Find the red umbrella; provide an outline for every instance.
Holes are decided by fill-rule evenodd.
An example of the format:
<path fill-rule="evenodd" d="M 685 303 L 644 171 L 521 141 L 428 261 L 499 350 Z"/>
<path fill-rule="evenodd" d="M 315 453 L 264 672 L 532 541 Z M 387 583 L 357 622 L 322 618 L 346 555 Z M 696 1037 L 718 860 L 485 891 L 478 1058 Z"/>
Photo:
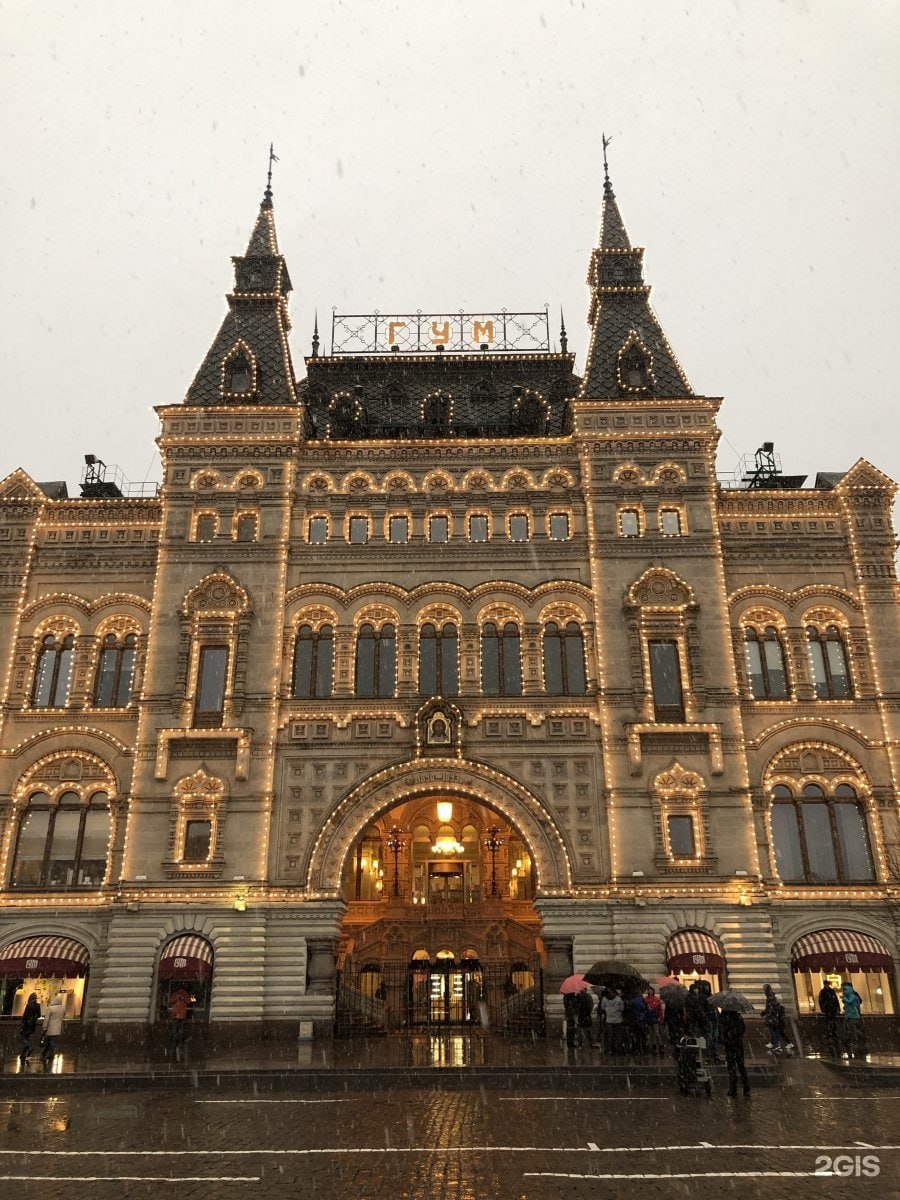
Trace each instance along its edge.
<path fill-rule="evenodd" d="M 590 987 L 583 974 L 573 974 L 564 980 L 559 990 L 563 995 L 577 993 L 586 990 Z"/>
<path fill-rule="evenodd" d="M 664 975 L 657 978 L 657 986 L 676 985 L 681 985 L 681 981 L 678 976 L 670 975 Z"/>

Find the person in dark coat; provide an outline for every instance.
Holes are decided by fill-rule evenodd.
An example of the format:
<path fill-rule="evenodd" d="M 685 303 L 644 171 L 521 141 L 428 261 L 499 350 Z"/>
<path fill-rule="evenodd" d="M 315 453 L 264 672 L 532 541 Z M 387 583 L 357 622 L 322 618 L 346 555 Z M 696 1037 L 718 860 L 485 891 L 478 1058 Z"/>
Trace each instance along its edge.
<path fill-rule="evenodd" d="M 743 1018 L 739 1012 L 730 1010 L 723 1010 L 719 1018 L 719 1031 L 722 1041 L 729 1078 L 729 1096 L 737 1095 L 737 1081 L 740 1074 L 744 1095 L 748 1096 L 751 1090 L 744 1060 L 744 1047 L 745 1025 Z"/>
<path fill-rule="evenodd" d="M 711 1001 L 712 989 L 709 981 L 701 980 L 698 989 L 702 996 L 708 1022 L 707 1045 L 707 1052 L 711 1062 L 717 1064 L 721 1061 L 718 1054 L 719 1040 L 719 1014 L 717 1008 Z"/>
<path fill-rule="evenodd" d="M 837 994 L 826 978 L 818 997 L 818 1006 L 825 1019 L 825 1041 L 828 1049 L 833 1056 L 840 1056 L 840 1045 L 838 1033 L 838 1020 L 840 1013 L 840 1003 Z"/>
<path fill-rule="evenodd" d="M 38 1024 L 41 1018 L 41 1009 L 36 993 L 32 992 L 29 996 L 22 1016 L 20 1029 L 21 1041 L 20 1061 L 23 1066 L 32 1053 L 31 1041 L 37 1030 Z"/>
<path fill-rule="evenodd" d="M 575 1003 L 575 994 L 571 993 L 565 993 L 563 998 L 566 1044 L 568 1048 L 574 1049 L 577 1044 L 577 1013 Z"/>
<path fill-rule="evenodd" d="M 695 1038 L 707 1038 L 709 1030 L 709 1021 L 706 1003 L 700 989 L 699 982 L 696 981 L 690 985 L 685 1002 L 685 1021 L 687 1028 L 687 1036 Z"/>
<path fill-rule="evenodd" d="M 591 991 L 586 988 L 574 995 L 574 1005 L 579 1036 L 584 1044 L 591 1048 L 596 1047 L 599 1043 L 595 1040 L 593 1030 L 593 1009 L 594 999 Z"/>

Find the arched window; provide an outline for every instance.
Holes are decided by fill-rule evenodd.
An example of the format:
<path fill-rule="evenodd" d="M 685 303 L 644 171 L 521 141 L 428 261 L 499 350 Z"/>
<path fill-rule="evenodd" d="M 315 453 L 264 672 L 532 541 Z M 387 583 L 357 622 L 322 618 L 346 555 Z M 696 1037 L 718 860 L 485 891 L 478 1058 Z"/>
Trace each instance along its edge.
<path fill-rule="evenodd" d="M 104 640 L 96 676 L 94 694 L 94 702 L 97 707 L 126 707 L 130 701 L 135 667 L 137 638 L 134 634 L 128 634 L 121 641 L 116 634 L 109 634 Z"/>
<path fill-rule="evenodd" d="M 555 622 L 551 621 L 544 627 L 543 642 L 544 684 L 546 693 L 553 695 L 584 695 L 586 688 L 582 631 L 575 621 L 568 622 L 564 630 Z"/>
<path fill-rule="evenodd" d="M 419 646 L 419 692 L 423 695 L 457 695 L 459 690 L 458 649 L 458 635 L 456 626 L 452 623 L 447 623 L 439 630 L 430 622 L 421 627 Z"/>
<path fill-rule="evenodd" d="M 356 695 L 361 698 L 394 696 L 396 683 L 396 642 L 395 627 L 391 624 L 386 624 L 378 631 L 369 623 L 362 625 L 358 631 L 356 649 Z"/>
<path fill-rule="evenodd" d="M 424 430 L 426 436 L 435 436 L 448 433 L 451 420 L 451 402 L 449 396 L 439 393 L 429 396 L 424 400 L 422 410 Z"/>
<path fill-rule="evenodd" d="M 843 636 L 839 628 L 834 625 L 828 625 L 824 631 L 814 626 L 807 627 L 808 647 L 816 698 L 825 699 L 838 699 L 847 698 L 852 695 L 852 688 Z"/>
<path fill-rule="evenodd" d="M 808 783 L 796 792 L 786 785 L 778 784 L 772 790 L 771 825 L 776 869 L 783 882 L 822 883 L 872 882 L 875 876 L 865 812 L 854 788 L 845 784 L 838 785 L 829 796 L 819 784 Z"/>
<path fill-rule="evenodd" d="M 788 697 L 788 690 L 784 651 L 780 636 L 776 628 L 770 625 L 761 632 L 753 627 L 748 627 L 745 632 L 745 649 L 751 692 L 754 698 L 784 699 Z"/>
<path fill-rule="evenodd" d="M 514 622 L 507 622 L 500 631 L 495 623 L 489 622 L 482 629 L 481 647 L 482 669 L 482 692 L 487 695 L 522 695 L 522 682 L 519 629 Z"/>
<path fill-rule="evenodd" d="M 324 625 L 315 631 L 309 624 L 304 624 L 298 630 L 295 645 L 293 671 L 292 696 L 299 699 L 331 697 L 333 688 L 334 648 L 333 630 L 330 625 Z"/>
<path fill-rule="evenodd" d="M 54 634 L 49 634 L 43 638 L 37 662 L 32 697 L 33 707 L 64 707 L 68 699 L 74 650 L 74 635 L 68 634 L 61 638 Z"/>
<path fill-rule="evenodd" d="M 110 830 L 110 816 L 107 792 L 95 792 L 85 804 L 77 792 L 65 791 L 54 805 L 46 792 L 35 792 L 29 799 L 20 819 L 13 862 L 11 881 L 14 888 L 100 888 L 105 878 Z"/>
<path fill-rule="evenodd" d="M 621 389 L 626 392 L 648 389 L 651 383 L 650 366 L 648 357 L 637 344 L 633 344 L 619 353 L 618 372 Z"/>

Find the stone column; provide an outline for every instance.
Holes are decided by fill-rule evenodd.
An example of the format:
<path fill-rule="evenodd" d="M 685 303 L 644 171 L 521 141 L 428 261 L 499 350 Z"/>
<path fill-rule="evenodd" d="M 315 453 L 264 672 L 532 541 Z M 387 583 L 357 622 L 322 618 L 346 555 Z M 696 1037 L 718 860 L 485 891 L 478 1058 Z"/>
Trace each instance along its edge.
<path fill-rule="evenodd" d="M 333 996 L 334 991 L 337 939 L 327 938 L 307 938 L 307 995 Z"/>
<path fill-rule="evenodd" d="M 572 957 L 573 940 L 571 936 L 545 936 L 543 940 L 548 956 L 547 966 L 544 973 L 544 1005 L 548 1032 L 551 1036 L 560 1035 L 563 1016 L 562 998 L 559 989 L 562 982 L 573 972 Z"/>

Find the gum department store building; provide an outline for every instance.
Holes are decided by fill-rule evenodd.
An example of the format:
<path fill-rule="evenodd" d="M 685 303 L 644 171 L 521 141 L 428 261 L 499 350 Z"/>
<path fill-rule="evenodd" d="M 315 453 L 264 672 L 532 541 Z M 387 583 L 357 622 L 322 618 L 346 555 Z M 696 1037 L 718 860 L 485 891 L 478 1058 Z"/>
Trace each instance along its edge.
<path fill-rule="evenodd" d="M 66 982 L 70 1018 L 86 1029 L 159 1023 L 173 987 L 192 990 L 196 1022 L 282 1025 L 303 1032 L 464 1027 L 487 1001 L 492 1031 L 531 1030 L 560 1014 L 559 980 L 601 958 L 627 958 L 651 980 L 667 969 L 738 988 L 759 1003 L 765 981 L 808 1015 L 825 975 L 851 979 L 887 1033 L 896 1009 L 900 922 L 897 789 L 900 766 L 900 644 L 891 509 L 896 486 L 868 461 L 805 481 L 779 475 L 765 447 L 746 486 L 721 487 L 715 473 L 719 399 L 695 395 L 650 305 L 641 249 L 632 246 L 607 178 L 600 241 L 589 263 L 591 337 L 582 378 L 562 330 L 559 353 L 550 346 L 547 314 L 334 316 L 331 353 L 320 355 L 318 331 L 298 382 L 288 346 L 290 281 L 267 189 L 220 328 L 183 402 L 160 406 L 163 484 L 154 497 L 125 494 L 90 455 L 79 499 L 18 469 L 0 484 L 0 610 L 5 651 L 0 715 L 0 1012 L 12 1022 L 32 988 L 45 1000 Z"/>

